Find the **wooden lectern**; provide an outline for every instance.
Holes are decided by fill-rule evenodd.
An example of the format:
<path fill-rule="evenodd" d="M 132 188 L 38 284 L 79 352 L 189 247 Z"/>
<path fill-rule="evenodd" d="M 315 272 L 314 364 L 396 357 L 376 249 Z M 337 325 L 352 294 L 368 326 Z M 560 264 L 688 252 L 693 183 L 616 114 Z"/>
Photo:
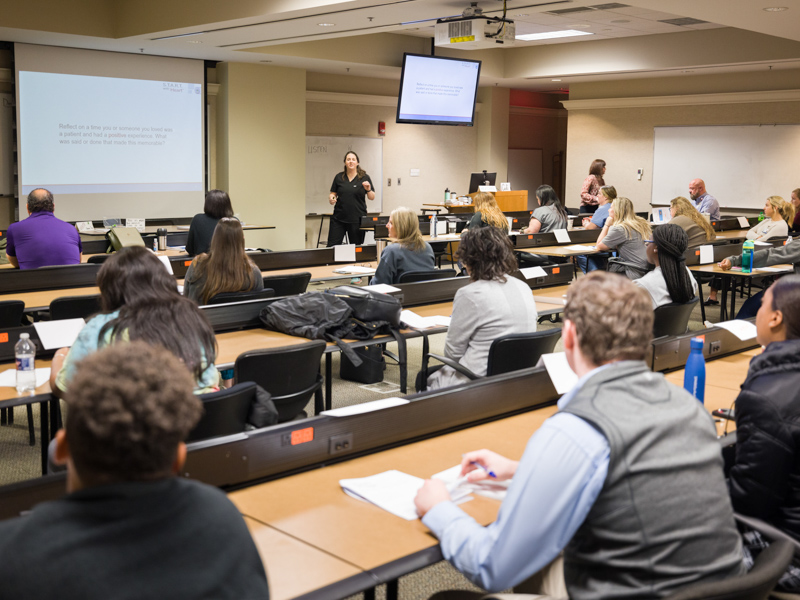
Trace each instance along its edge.
<path fill-rule="evenodd" d="M 499 207 L 503 212 L 520 211 L 524 211 L 528 210 L 528 190 L 504 191 L 498 191 L 493 193 Z M 473 199 L 478 192 L 467 195 Z"/>

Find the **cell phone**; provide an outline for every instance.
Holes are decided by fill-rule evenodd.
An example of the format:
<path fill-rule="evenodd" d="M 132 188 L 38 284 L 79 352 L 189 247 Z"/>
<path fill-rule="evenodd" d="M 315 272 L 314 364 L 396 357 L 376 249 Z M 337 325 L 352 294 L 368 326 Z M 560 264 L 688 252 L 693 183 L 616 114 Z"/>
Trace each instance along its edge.
<path fill-rule="evenodd" d="M 734 413 L 734 409 L 717 409 L 712 412 L 713 416 L 719 417 L 724 419 L 733 420 L 735 419 Z"/>

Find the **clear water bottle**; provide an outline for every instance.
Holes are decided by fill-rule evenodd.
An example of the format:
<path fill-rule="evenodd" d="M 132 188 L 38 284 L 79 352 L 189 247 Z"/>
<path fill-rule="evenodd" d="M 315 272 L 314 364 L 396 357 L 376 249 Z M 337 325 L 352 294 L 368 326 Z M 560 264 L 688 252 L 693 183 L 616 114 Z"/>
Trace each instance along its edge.
<path fill-rule="evenodd" d="M 705 375 L 705 362 L 703 354 L 703 338 L 697 337 L 693 337 L 691 341 L 690 353 L 685 366 L 684 383 L 684 388 L 698 399 L 702 404 L 704 401 Z"/>
<path fill-rule="evenodd" d="M 431 217 L 430 226 L 430 238 L 434 238 L 438 237 L 437 229 L 438 223 L 438 218 L 437 213 L 433 213 Z"/>
<path fill-rule="evenodd" d="M 21 333 L 20 338 L 15 346 L 16 370 L 16 391 L 21 394 L 34 391 L 36 387 L 35 362 L 35 344 L 30 339 L 30 333 Z"/>
<path fill-rule="evenodd" d="M 754 241 L 750 240 L 744 241 L 742 252 L 742 273 L 751 273 L 753 268 Z"/>

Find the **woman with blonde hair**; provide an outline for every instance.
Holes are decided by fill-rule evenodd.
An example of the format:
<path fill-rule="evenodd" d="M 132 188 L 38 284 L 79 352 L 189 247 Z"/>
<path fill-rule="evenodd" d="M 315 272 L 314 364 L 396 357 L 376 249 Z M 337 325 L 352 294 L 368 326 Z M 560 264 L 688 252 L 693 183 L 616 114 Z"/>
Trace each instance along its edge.
<path fill-rule="evenodd" d="M 689 239 L 688 246 L 690 248 L 705 244 L 716 239 L 716 234 L 709 221 L 704 218 L 691 203 L 686 197 L 675 197 L 670 202 L 670 213 L 672 218 L 668 223 L 677 225 L 685 231 Z"/>
<path fill-rule="evenodd" d="M 398 207 L 391 213 L 387 226 L 390 238 L 394 242 L 386 247 L 382 253 L 376 273 L 369 284 L 393 284 L 398 282 L 402 274 L 409 271 L 426 271 L 435 269 L 435 261 L 433 249 L 421 236 L 417 215 L 411 210 L 404 207 Z"/>
<path fill-rule="evenodd" d="M 259 291 L 263 289 L 263 281 L 261 271 L 245 253 L 244 237 L 241 224 L 236 218 L 226 217 L 219 221 L 214 231 L 209 252 L 196 257 L 186 273 L 184 283 L 184 295 L 203 306 L 214 296 L 221 293 L 232 292 Z"/>
<path fill-rule="evenodd" d="M 608 217 L 597 239 L 596 248 L 602 251 L 617 251 L 620 262 L 609 261 L 609 271 L 623 273 L 630 279 L 634 280 L 643 276 L 649 269 L 645 245 L 645 241 L 651 239 L 652 231 L 646 220 L 636 215 L 631 200 L 624 197 L 618 197 L 612 202 Z"/>
<path fill-rule="evenodd" d="M 480 227 L 492 226 L 508 230 L 508 220 L 499 208 L 493 194 L 485 192 L 479 192 L 474 196 L 473 203 L 476 211 L 464 230 Z"/>
<path fill-rule="evenodd" d="M 788 236 L 789 231 L 793 223 L 795 210 L 793 205 L 779 196 L 771 196 L 766 199 L 764 209 L 764 213 L 767 218 L 749 230 L 745 237 L 749 240 L 768 240 L 772 238 Z"/>

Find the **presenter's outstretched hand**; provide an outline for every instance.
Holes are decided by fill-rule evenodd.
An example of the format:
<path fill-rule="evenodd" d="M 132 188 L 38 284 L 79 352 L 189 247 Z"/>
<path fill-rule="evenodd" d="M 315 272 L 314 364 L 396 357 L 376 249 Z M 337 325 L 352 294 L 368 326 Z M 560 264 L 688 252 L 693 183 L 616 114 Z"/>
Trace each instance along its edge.
<path fill-rule="evenodd" d="M 364 181 L 362 184 L 367 193 L 369 193 L 371 190 L 371 185 L 369 181 Z"/>
<path fill-rule="evenodd" d="M 495 481 L 501 481 L 509 479 L 515 474 L 519 463 L 504 457 L 490 450 L 483 449 L 464 454 L 462 458 L 461 468 L 461 476 L 467 476 L 469 482 L 475 482 L 489 479 Z"/>
<path fill-rule="evenodd" d="M 450 495 L 444 482 L 434 479 L 428 479 L 419 490 L 414 500 L 416 509 L 419 516 L 422 517 L 436 505 L 441 502 L 450 500 Z"/>
<path fill-rule="evenodd" d="M 332 193 L 329 196 L 329 202 L 331 205 L 335 205 L 337 201 L 337 197 L 336 194 Z"/>
<path fill-rule="evenodd" d="M 729 259 L 723 259 L 718 265 L 721 269 L 726 271 L 731 269 L 732 265 L 732 264 Z"/>

